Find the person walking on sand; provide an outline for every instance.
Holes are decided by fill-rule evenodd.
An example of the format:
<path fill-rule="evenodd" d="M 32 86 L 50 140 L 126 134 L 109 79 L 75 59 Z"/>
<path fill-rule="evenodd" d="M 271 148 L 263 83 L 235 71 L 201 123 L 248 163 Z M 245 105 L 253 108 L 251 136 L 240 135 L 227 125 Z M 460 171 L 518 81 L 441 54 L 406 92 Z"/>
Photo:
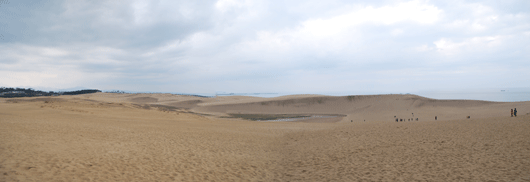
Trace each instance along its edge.
<path fill-rule="evenodd" d="M 514 115 L 516 118 L 517 115 L 517 111 L 515 107 L 514 109 Z"/>
<path fill-rule="evenodd" d="M 511 117 L 515 116 L 514 115 L 514 111 L 515 110 L 511 109 Z"/>

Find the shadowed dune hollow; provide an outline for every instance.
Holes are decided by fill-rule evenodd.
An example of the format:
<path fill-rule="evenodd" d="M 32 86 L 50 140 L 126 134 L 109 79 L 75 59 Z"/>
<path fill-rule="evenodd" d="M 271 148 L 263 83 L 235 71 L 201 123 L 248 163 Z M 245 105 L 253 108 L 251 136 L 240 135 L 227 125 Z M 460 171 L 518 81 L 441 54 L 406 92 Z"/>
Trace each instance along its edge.
<path fill-rule="evenodd" d="M 0 99 L 0 181 L 530 181 L 530 102 L 496 102 L 465 100 L 437 100 L 411 95 L 366 95 L 337 97 L 317 95 L 297 95 L 268 98 L 233 96 L 209 98 L 167 94 L 120 94 L 96 93 L 85 95 L 7 99 Z M 514 107 L 519 111 L 517 117 L 510 117 L 510 111 Z"/>

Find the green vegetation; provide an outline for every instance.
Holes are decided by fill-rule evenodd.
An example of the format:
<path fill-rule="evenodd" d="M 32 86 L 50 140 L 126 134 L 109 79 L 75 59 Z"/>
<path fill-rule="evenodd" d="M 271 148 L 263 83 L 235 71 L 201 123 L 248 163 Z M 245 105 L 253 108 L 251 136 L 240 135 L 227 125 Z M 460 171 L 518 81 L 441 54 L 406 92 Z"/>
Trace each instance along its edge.
<path fill-rule="evenodd" d="M 0 97 L 8 98 L 23 97 L 28 97 L 45 96 L 49 96 L 70 95 L 74 95 L 87 94 L 101 92 L 100 90 L 94 89 L 90 89 L 74 91 L 62 92 L 52 92 L 54 91 L 47 92 L 31 89 L 33 88 L 24 89 L 26 88 L 14 88 L 0 87 Z"/>

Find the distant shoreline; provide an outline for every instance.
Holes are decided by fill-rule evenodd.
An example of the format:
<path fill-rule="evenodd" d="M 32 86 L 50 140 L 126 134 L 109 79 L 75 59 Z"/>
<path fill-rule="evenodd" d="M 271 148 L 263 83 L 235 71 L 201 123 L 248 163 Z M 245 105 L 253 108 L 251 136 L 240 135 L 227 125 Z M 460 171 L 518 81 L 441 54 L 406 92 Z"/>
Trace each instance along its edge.
<path fill-rule="evenodd" d="M 30 88 L 27 89 L 23 88 L 13 88 L 1 87 L 0 90 L 0 97 L 6 98 L 27 97 L 51 96 L 70 95 L 74 95 L 87 94 L 101 92 L 100 90 L 94 89 L 89 89 L 73 91 L 69 91 L 57 92 L 51 91 L 47 92 L 38 90 L 34 90 Z"/>

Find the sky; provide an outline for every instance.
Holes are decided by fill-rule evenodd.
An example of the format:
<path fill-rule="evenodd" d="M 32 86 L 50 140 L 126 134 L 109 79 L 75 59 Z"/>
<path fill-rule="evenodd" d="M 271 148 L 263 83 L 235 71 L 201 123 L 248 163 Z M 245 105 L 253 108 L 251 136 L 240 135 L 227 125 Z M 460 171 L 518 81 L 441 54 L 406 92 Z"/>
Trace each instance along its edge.
<path fill-rule="evenodd" d="M 196 0 L 192 1 L 136 0 L 127 1 L 103 0 L 52 0 L 48 1 L 0 0 L 0 86 L 45 89 L 92 88 L 103 90 L 121 90 L 140 92 L 212 93 L 219 92 L 247 93 L 252 92 L 275 93 L 393 93 L 432 90 L 452 90 L 530 87 L 530 0 L 484 0 L 404 1 L 306 0 L 302 1 L 248 0 Z"/>

